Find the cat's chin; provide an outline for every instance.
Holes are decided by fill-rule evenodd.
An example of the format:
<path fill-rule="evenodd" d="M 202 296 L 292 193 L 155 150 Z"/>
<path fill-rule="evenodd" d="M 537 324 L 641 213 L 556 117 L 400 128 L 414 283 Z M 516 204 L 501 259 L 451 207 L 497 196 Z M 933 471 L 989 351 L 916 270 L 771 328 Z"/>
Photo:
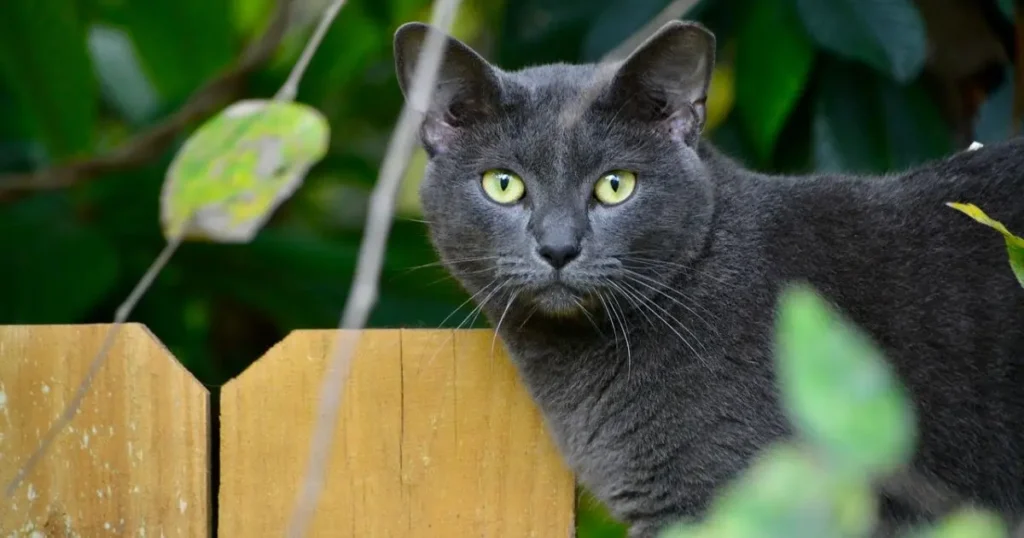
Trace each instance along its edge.
<path fill-rule="evenodd" d="M 531 299 L 538 313 L 555 318 L 576 318 L 585 316 L 585 309 L 591 310 L 596 306 L 594 303 L 595 299 L 588 294 L 583 294 L 564 285 L 555 284 L 533 292 Z"/>

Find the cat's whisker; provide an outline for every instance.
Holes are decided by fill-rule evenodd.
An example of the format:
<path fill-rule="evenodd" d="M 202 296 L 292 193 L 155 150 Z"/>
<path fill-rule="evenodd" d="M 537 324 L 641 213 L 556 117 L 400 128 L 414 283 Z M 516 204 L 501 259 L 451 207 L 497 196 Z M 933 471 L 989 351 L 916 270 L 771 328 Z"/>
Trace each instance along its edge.
<path fill-rule="evenodd" d="M 493 362 L 495 345 L 501 325 L 510 308 L 514 302 L 520 290 L 514 290 L 512 293 L 496 325 L 492 336 L 491 349 L 491 359 Z"/>
<path fill-rule="evenodd" d="M 612 303 L 612 300 L 617 305 L 617 300 L 615 300 L 614 294 L 610 293 L 609 299 L 607 302 L 599 291 L 598 296 L 604 306 L 610 315 L 611 324 L 614 331 L 616 317 L 620 325 L 627 353 L 627 382 L 631 375 L 631 348 L 628 336 L 628 330 L 622 313 L 617 311 Z M 618 350 L 618 341 L 616 337 L 615 345 Z M 622 310 L 620 305 L 619 310 Z"/>
<path fill-rule="evenodd" d="M 574 295 L 571 299 L 578 308 L 580 308 L 583 314 L 598 333 L 603 335 L 603 332 L 598 325 L 590 313 L 582 303 Z"/>
<path fill-rule="evenodd" d="M 495 278 L 464 301 L 458 306 L 437 326 L 439 330 L 447 321 L 464 306 L 476 297 L 498 283 L 499 278 Z M 439 344 L 431 357 L 428 359 L 427 364 L 432 364 L 435 359 L 442 348 L 453 338 L 455 331 L 462 327 L 462 322 L 456 329 L 450 332 L 449 337 Z M 473 311 L 481 306 L 475 306 L 467 316 L 471 315 Z M 502 287 L 499 283 L 498 288 Z"/>
<path fill-rule="evenodd" d="M 713 280 L 723 285 L 731 287 L 731 283 L 705 269 L 698 266 L 683 264 L 666 260 L 661 260 L 648 258 L 638 257 L 631 254 L 617 257 L 623 264 L 628 263 L 635 263 L 648 266 L 663 267 L 669 267 L 674 268 L 694 274 L 698 274 Z M 637 251 L 641 253 L 647 251 Z"/>
<path fill-rule="evenodd" d="M 524 328 L 526 324 L 538 310 L 539 306 L 538 304 L 534 304 L 527 314 L 524 318 L 519 327 L 520 330 Z"/>
<path fill-rule="evenodd" d="M 700 344 L 699 339 L 686 327 L 682 324 L 663 308 L 641 294 L 626 282 L 621 282 L 624 291 L 629 290 L 627 293 L 631 294 L 638 300 L 640 304 L 645 306 L 649 312 L 655 316 L 687 346 L 696 358 L 706 365 L 704 358 L 696 349 L 690 341 L 677 331 L 675 327 L 659 313 L 655 308 L 663 312 L 684 329 Z"/>
<path fill-rule="evenodd" d="M 464 263 L 493 260 L 499 258 L 499 256 L 480 256 L 482 257 L 458 258 L 448 260 L 448 264 L 456 265 Z M 436 261 L 420 265 L 410 267 L 402 269 L 405 272 L 409 272 L 422 269 L 435 267 L 442 268 L 444 267 L 444 262 L 440 261 Z"/>
<path fill-rule="evenodd" d="M 707 325 L 712 331 L 717 333 L 717 327 L 699 315 L 696 311 L 683 301 L 699 304 L 693 301 L 681 292 L 664 284 L 657 280 L 624 268 L 623 270 L 636 282 L 672 301 L 689 312 L 692 315 Z M 713 315 L 704 307 L 708 315 Z M 674 292 L 675 296 L 669 294 Z"/>

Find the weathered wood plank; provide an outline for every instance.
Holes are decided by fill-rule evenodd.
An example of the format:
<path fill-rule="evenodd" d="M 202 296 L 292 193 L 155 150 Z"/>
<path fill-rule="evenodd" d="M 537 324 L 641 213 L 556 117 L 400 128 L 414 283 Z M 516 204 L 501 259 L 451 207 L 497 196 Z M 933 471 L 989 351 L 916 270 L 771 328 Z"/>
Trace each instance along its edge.
<path fill-rule="evenodd" d="M 96 536 L 207 537 L 209 529 L 209 394 L 142 325 L 129 324 L 122 327 L 104 368 L 100 371 L 77 416 L 61 434 L 15 493 L 13 503 L 2 498 L 0 509 L 0 536 L 92 537 Z M 0 326 L 0 481 L 9 482 L 73 395 L 107 332 L 109 325 L 78 325 L 74 326 Z"/>
<path fill-rule="evenodd" d="M 337 440 L 310 536 L 353 537 L 566 537 L 573 527 L 574 483 L 546 434 L 539 413 L 519 383 L 498 342 L 491 357 L 491 331 L 363 330 L 346 389 Z M 221 536 L 282 535 L 304 471 L 320 386 L 335 334 L 334 330 L 294 332 L 222 390 L 220 528 Z"/>

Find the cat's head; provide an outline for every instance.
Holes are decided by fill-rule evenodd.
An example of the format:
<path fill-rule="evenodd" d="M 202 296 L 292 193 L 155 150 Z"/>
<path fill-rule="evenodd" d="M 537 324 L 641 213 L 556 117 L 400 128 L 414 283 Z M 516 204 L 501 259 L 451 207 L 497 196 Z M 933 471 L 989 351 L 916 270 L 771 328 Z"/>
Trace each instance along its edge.
<path fill-rule="evenodd" d="M 420 193 L 432 240 L 444 264 L 476 298 L 477 302 L 490 301 L 500 310 L 514 301 L 548 316 L 582 314 L 581 307 L 599 307 L 613 296 L 623 303 L 651 294 L 699 250 L 709 232 L 712 185 L 697 149 L 706 114 L 705 102 L 715 57 L 715 37 L 700 25 L 678 21 L 667 24 L 622 62 L 586 65 L 548 64 L 512 72 L 493 66 L 464 43 L 443 35 L 445 51 L 432 98 L 419 107 L 424 118 L 419 137 L 430 158 Z M 430 33 L 439 31 L 421 23 L 408 23 L 397 30 L 394 43 L 397 74 L 403 92 L 415 108 L 414 69 Z"/>

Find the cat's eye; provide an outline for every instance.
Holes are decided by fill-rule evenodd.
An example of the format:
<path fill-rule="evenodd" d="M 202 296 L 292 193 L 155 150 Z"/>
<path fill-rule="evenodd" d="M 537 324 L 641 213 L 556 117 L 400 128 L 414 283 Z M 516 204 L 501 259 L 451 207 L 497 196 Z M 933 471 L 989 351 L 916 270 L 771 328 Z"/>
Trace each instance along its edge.
<path fill-rule="evenodd" d="M 604 173 L 595 185 L 594 192 L 595 196 L 599 202 L 605 205 L 615 205 L 623 202 L 631 196 L 636 186 L 636 177 L 634 173 L 623 170 L 616 170 Z"/>
<path fill-rule="evenodd" d="M 521 178 L 510 171 L 498 169 L 486 171 L 482 176 L 481 183 L 485 194 L 494 201 L 500 204 L 512 204 L 517 202 L 525 195 L 525 185 Z"/>

